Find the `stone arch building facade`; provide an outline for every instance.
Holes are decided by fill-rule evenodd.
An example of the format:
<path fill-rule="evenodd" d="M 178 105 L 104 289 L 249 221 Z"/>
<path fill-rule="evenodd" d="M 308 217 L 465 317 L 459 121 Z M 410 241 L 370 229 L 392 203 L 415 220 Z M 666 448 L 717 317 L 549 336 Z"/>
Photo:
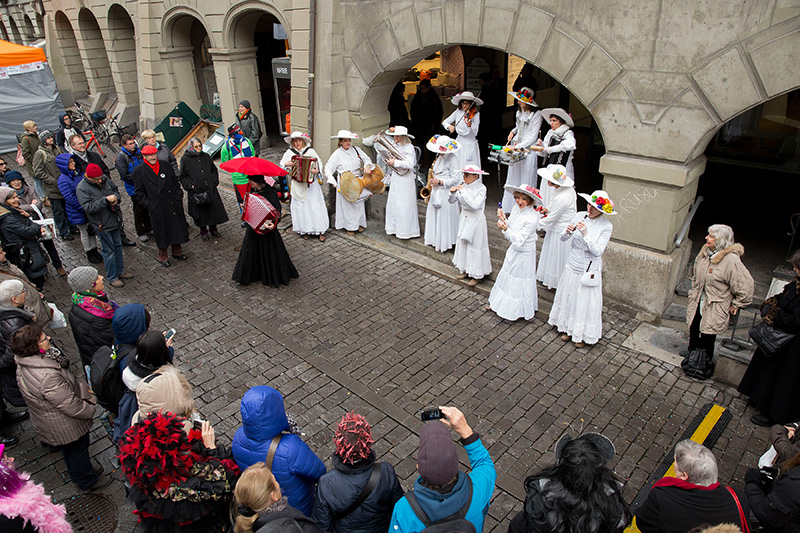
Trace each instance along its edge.
<path fill-rule="evenodd" d="M 37 0 L 5 0 L 0 3 L 0 38 L 22 45 L 29 45 L 45 37 L 43 22 L 43 13 L 41 9 L 41 3 Z"/>
<path fill-rule="evenodd" d="M 200 100 L 191 31 L 206 31 L 224 122 L 232 122 L 239 99 L 260 102 L 252 34 L 255 14 L 268 13 L 284 26 L 292 51 L 292 128 L 310 129 L 317 149 L 325 157 L 335 146 L 329 137 L 343 127 L 369 135 L 388 123 L 386 105 L 391 89 L 407 69 L 432 52 L 457 44 L 492 48 L 518 55 L 550 74 L 586 106 L 603 135 L 606 151 L 599 164 L 606 190 L 616 199 L 622 215 L 614 219 L 614 239 L 606 254 L 605 287 L 610 298 L 657 316 L 667 305 L 688 258 L 688 244 L 676 248 L 675 238 L 685 221 L 705 167 L 704 147 L 723 124 L 737 114 L 800 86 L 800 2 L 781 0 L 726 0 L 702 5 L 690 0 L 611 3 L 599 8 L 591 1 L 558 2 L 551 0 L 278 0 L 104 1 L 44 0 L 50 62 L 74 66 L 77 48 L 90 93 L 102 84 L 101 47 L 86 41 L 103 37 L 110 79 L 125 108 L 149 125 L 162 117 L 179 99 L 196 106 Z M 85 92 L 78 74 L 60 71 L 53 66 L 62 91 Z M 97 20 L 97 32 L 81 23 L 81 9 L 90 11 Z M 77 47 L 70 44 L 68 28 L 72 30 Z"/>

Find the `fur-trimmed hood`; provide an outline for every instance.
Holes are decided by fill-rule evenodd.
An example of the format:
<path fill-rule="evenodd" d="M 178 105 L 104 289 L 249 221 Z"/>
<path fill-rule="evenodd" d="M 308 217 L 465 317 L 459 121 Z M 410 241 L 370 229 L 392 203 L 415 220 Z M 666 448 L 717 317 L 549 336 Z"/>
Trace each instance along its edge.
<path fill-rule="evenodd" d="M 714 254 L 710 259 L 711 264 L 717 264 L 729 253 L 734 253 L 740 256 L 740 257 L 744 255 L 744 247 L 739 243 L 735 243 L 730 246 Z M 705 244 L 702 249 L 704 255 L 708 256 L 709 252 L 708 248 L 708 244 Z"/>

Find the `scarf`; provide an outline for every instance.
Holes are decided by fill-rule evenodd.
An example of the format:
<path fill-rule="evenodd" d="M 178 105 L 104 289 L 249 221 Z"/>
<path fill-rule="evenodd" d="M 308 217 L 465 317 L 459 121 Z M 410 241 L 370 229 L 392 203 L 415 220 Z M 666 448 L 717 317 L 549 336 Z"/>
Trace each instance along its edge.
<path fill-rule="evenodd" d="M 63 505 L 54 505 L 42 486 L 31 481 L 28 473 L 19 472 L 19 476 L 25 481 L 21 488 L 12 496 L 0 498 L 0 515 L 10 518 L 22 517 L 25 521 L 33 526 L 39 533 L 69 533 L 73 531 L 70 525 L 65 518 L 65 509 Z"/>
<path fill-rule="evenodd" d="M 107 319 L 112 319 L 115 311 L 119 306 L 116 302 L 104 300 L 105 294 L 102 290 L 99 294 L 88 291 L 87 292 L 73 293 L 72 298 L 72 303 L 85 311 L 95 316 Z"/>
<path fill-rule="evenodd" d="M 88 163 L 88 158 L 87 151 L 79 152 L 77 150 L 73 150 L 73 155 Z"/>
<path fill-rule="evenodd" d="M 231 141 L 229 145 L 232 158 L 240 155 L 246 157 L 251 157 L 254 155 L 249 143 L 245 139 L 241 134 L 234 134 L 229 141 Z"/>
<path fill-rule="evenodd" d="M 158 160 L 159 159 L 157 159 L 155 164 L 151 164 L 145 159 L 144 158 L 144 163 L 158 176 L 159 176 L 160 164 Z"/>
<path fill-rule="evenodd" d="M 41 358 L 53 360 L 57 362 L 61 368 L 69 368 L 69 360 L 67 355 L 66 355 L 57 348 L 52 345 L 48 350 L 41 354 Z"/>
<path fill-rule="evenodd" d="M 570 129 L 568 125 L 566 124 L 562 124 L 562 125 L 557 128 L 557 129 L 553 130 L 554 135 L 558 137 L 558 138 L 562 138 L 566 132 Z"/>
<path fill-rule="evenodd" d="M 263 515 L 267 514 L 280 512 L 285 510 L 289 508 L 288 497 L 282 495 L 281 499 L 271 505 L 265 509 L 258 512 L 259 515 Z"/>
<path fill-rule="evenodd" d="M 687 481 L 684 481 L 678 478 L 672 477 L 663 477 L 656 482 L 652 487 L 668 487 L 672 486 L 686 490 L 714 490 L 720 487 L 719 483 L 714 483 L 707 486 L 697 485 Z"/>

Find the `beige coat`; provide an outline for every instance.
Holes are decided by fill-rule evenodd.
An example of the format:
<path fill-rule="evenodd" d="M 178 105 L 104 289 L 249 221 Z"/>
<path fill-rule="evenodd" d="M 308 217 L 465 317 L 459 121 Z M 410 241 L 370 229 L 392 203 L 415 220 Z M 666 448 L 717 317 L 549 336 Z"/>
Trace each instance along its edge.
<path fill-rule="evenodd" d="M 192 425 L 191 418 L 196 410 L 192 394 L 191 385 L 177 368 L 169 363 L 161 367 L 154 373 L 141 380 L 136 387 L 136 394 L 139 410 L 132 416 L 131 424 L 137 424 L 149 414 L 155 412 L 170 412 L 187 419 L 185 423 L 185 429 L 190 429 Z"/>
<path fill-rule="evenodd" d="M 687 312 L 687 324 L 691 325 L 703 294 L 703 306 L 701 311 L 700 334 L 723 334 L 728 327 L 731 305 L 741 310 L 752 302 L 754 287 L 754 280 L 739 258 L 745 253 L 742 244 L 736 243 L 709 258 L 708 244 L 704 245 L 697 257 L 695 262 Z"/>
<path fill-rule="evenodd" d="M 40 439 L 49 445 L 63 445 L 73 442 L 90 431 L 95 410 L 94 397 L 89 394 L 85 382 L 83 388 L 73 374 L 66 368 L 61 368 L 56 361 L 39 356 L 20 357 L 16 355 L 15 360 L 17 367 L 17 380 L 29 411 L 31 420 Z"/>

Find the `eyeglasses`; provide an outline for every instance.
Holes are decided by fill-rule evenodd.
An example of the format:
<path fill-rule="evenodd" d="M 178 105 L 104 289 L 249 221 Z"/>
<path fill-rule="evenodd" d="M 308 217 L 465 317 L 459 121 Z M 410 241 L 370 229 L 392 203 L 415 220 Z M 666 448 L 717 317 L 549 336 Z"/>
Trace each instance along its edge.
<path fill-rule="evenodd" d="M 47 335 L 45 335 L 44 338 L 39 340 L 37 344 L 41 344 L 43 343 L 51 340 L 51 337 Z"/>

